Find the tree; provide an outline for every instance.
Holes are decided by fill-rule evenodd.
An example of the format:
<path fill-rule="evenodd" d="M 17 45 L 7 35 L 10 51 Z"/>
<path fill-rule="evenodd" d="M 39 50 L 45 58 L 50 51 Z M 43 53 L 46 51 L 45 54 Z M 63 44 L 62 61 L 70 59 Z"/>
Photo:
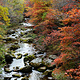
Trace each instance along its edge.
<path fill-rule="evenodd" d="M 6 25 L 9 25 L 10 21 L 9 17 L 8 19 L 9 14 L 8 9 L 7 7 L 0 6 L 0 20 L 1 22 L 5 22 Z"/>
<path fill-rule="evenodd" d="M 11 20 L 11 24 L 14 25 L 15 25 L 22 21 L 23 17 L 24 7 L 24 0 L 3 0 L 3 6 L 7 7 L 9 11 L 10 16 L 9 14 L 9 16 Z"/>

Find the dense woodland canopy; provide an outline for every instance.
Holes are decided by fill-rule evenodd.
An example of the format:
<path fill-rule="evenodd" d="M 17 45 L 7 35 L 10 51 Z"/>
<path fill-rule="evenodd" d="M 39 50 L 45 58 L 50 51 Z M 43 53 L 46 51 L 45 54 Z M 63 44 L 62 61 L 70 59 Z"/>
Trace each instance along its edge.
<path fill-rule="evenodd" d="M 58 55 L 58 58 L 54 60 L 53 61 L 51 65 L 52 65 L 56 64 L 56 68 L 54 69 L 52 73 L 55 78 L 57 78 L 57 76 L 61 76 L 60 74 L 64 73 L 64 77 L 71 77 L 72 80 L 79 80 L 80 78 L 80 0 L 1 0 L 0 3 L 0 44 L 2 44 L 2 36 L 5 32 L 5 28 L 7 28 L 11 26 L 14 26 L 14 28 L 16 23 L 16 25 L 20 22 L 22 22 L 23 18 L 23 14 L 25 18 L 26 17 L 30 17 L 29 23 L 30 23 L 34 24 L 33 29 L 34 27 L 35 31 L 34 33 L 38 35 L 37 36 L 34 40 L 37 42 L 38 42 L 39 46 L 41 45 L 40 49 L 41 48 L 44 52 L 45 51 L 49 54 L 54 54 Z M 1 48 L 0 52 L 1 50 L 2 52 L 0 54 L 1 56 L 3 52 Z M 63 80 L 63 75 L 62 78 L 58 79 L 59 80 Z M 24 9 L 26 10 L 24 13 Z"/>

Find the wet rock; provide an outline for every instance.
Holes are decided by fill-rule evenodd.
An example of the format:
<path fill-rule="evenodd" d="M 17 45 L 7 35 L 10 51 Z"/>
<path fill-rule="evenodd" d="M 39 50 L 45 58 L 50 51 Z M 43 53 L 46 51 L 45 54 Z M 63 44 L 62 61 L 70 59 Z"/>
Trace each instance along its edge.
<path fill-rule="evenodd" d="M 22 55 L 19 55 L 19 57 L 18 55 L 16 59 L 21 59 L 22 57 Z"/>
<path fill-rule="evenodd" d="M 58 57 L 55 55 L 50 55 L 49 58 L 50 59 L 54 60 L 55 59 Z"/>
<path fill-rule="evenodd" d="M 32 43 L 33 42 L 33 38 L 29 37 L 27 38 L 20 39 L 20 42 L 28 43 Z"/>
<path fill-rule="evenodd" d="M 24 32 L 21 32 L 20 35 L 23 36 L 24 34 Z"/>
<path fill-rule="evenodd" d="M 33 60 L 35 57 L 34 55 L 29 55 L 24 58 L 24 62 Z"/>
<path fill-rule="evenodd" d="M 46 66 L 52 64 L 50 63 L 54 61 L 48 58 L 44 58 L 43 62 L 44 66 L 45 64 Z"/>
<path fill-rule="evenodd" d="M 18 56 L 23 55 L 21 53 L 17 53 Z"/>
<path fill-rule="evenodd" d="M 44 54 L 44 52 L 39 52 L 36 54 Z"/>
<path fill-rule="evenodd" d="M 10 66 L 10 64 L 7 64 L 3 67 L 5 68 L 9 68 Z"/>
<path fill-rule="evenodd" d="M 10 48 L 10 50 L 15 50 L 21 47 L 17 44 L 18 45 L 12 45 Z"/>
<path fill-rule="evenodd" d="M 4 38 L 3 41 L 6 42 L 12 42 L 16 41 L 16 39 L 8 37 L 6 38 Z"/>
<path fill-rule="evenodd" d="M 16 65 L 16 69 L 19 69 L 18 65 L 17 67 Z"/>
<path fill-rule="evenodd" d="M 10 73 L 12 71 L 8 68 L 4 68 L 4 71 L 8 73 Z"/>
<path fill-rule="evenodd" d="M 24 63 L 26 67 L 27 64 L 28 66 L 29 61 L 28 61 Z"/>
<path fill-rule="evenodd" d="M 52 71 L 52 70 L 47 69 L 43 74 L 47 76 L 47 75 L 51 75 Z"/>
<path fill-rule="evenodd" d="M 28 77 L 24 77 L 20 80 L 29 80 Z"/>
<path fill-rule="evenodd" d="M 11 54 L 13 58 L 16 58 L 15 54 L 11 53 L 13 54 Z"/>
<path fill-rule="evenodd" d="M 18 73 L 12 74 L 13 77 L 17 77 L 20 78 L 22 76 Z"/>
<path fill-rule="evenodd" d="M 13 57 L 9 54 L 5 54 L 5 59 L 6 63 L 11 63 L 13 61 Z"/>
<path fill-rule="evenodd" d="M 26 32 L 23 34 L 27 36 L 28 32 Z"/>
<path fill-rule="evenodd" d="M 36 58 L 37 57 L 45 58 L 46 57 L 46 53 L 42 53 L 44 54 L 35 54 Z"/>
<path fill-rule="evenodd" d="M 28 54 L 29 53 L 25 53 L 24 56 L 27 56 Z"/>
<path fill-rule="evenodd" d="M 20 72 L 27 73 L 32 71 L 32 67 L 30 65 L 26 65 L 26 66 L 20 69 Z"/>
<path fill-rule="evenodd" d="M 46 67 L 44 66 L 37 69 L 37 70 L 41 72 L 44 72 L 46 69 Z"/>
<path fill-rule="evenodd" d="M 23 27 L 21 27 L 21 31 L 22 29 L 23 31 L 27 29 Z"/>
<path fill-rule="evenodd" d="M 15 67 L 13 67 L 13 71 L 15 72 L 19 72 L 19 67 L 17 66 Z"/>
<path fill-rule="evenodd" d="M 33 59 L 30 63 L 30 65 L 31 65 L 36 68 L 36 67 L 40 67 L 42 64 L 42 59 L 40 58 L 35 58 L 37 59 Z"/>
<path fill-rule="evenodd" d="M 11 80 L 12 77 L 4 77 L 4 80 Z"/>
<path fill-rule="evenodd" d="M 54 80 L 53 77 L 48 77 L 48 80 Z"/>
<path fill-rule="evenodd" d="M 13 43 L 16 45 L 19 43 L 17 41 Z"/>
<path fill-rule="evenodd" d="M 52 64 L 54 65 L 50 64 L 54 61 L 52 60 L 47 58 L 46 60 L 46 57 L 43 61 L 43 64 L 49 69 L 54 69 L 56 66 L 56 64 Z"/>
<path fill-rule="evenodd" d="M 15 33 L 15 30 L 9 30 L 8 29 L 7 34 L 11 34 Z"/>

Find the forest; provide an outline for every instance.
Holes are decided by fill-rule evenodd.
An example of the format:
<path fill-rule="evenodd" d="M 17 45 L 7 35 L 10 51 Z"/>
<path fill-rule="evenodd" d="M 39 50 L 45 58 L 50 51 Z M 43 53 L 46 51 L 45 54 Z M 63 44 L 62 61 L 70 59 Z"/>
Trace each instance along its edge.
<path fill-rule="evenodd" d="M 0 80 L 75 80 L 80 80 L 80 0 L 0 0 L 0 75 L 2 74 L 3 76 Z M 44 77 L 45 76 L 47 77 L 36 78 L 36 76 L 32 78 L 29 78 L 29 75 L 26 79 L 25 76 L 23 76 L 22 77 L 23 73 L 29 73 L 33 70 L 36 70 L 43 73 Z M 16 66 L 16 70 L 10 70 L 11 67 L 10 66 L 14 61 L 15 58 L 17 60 L 15 61 L 22 59 L 23 57 L 24 59 L 24 64 L 27 66 L 24 66 L 24 68 L 19 69 L 19 66 Z M 1 73 L 4 73 L 4 71 L 8 73 L 15 72 L 21 72 L 22 74 L 22 75 L 20 75 L 12 74 L 12 77 L 8 77 L 6 77 Z M 35 52 L 33 51 L 34 54 L 29 54 L 26 47 L 31 48 L 27 46 L 33 45 L 38 52 Z M 42 61 L 38 64 L 32 61 L 35 59 L 38 60 L 36 59 L 40 58 Z M 22 49 L 22 52 L 19 52 L 18 49 L 21 48 L 21 43 L 26 45 L 24 50 L 24 46 Z M 19 37 L 18 34 L 16 34 L 20 31 Z M 15 38 L 11 37 L 9 36 L 15 36 Z M 24 52 L 25 51 L 27 54 L 24 54 Z M 29 29 L 30 29 L 30 31 L 26 31 Z M 48 60 L 48 59 L 50 60 L 46 62 L 47 59 Z M 38 55 L 38 54 L 42 54 L 39 56 Z M 17 77 L 14 79 L 13 77 L 15 77 Z M 51 59 L 51 62 L 48 62 L 50 61 Z M 29 65 L 26 64 L 30 63 L 29 64 Z M 31 68 L 34 67 L 34 69 Z M 1 69 L 4 68 L 4 70 Z M 51 79 L 48 78 L 51 77 Z M 46 52 L 46 57 L 45 55 Z"/>

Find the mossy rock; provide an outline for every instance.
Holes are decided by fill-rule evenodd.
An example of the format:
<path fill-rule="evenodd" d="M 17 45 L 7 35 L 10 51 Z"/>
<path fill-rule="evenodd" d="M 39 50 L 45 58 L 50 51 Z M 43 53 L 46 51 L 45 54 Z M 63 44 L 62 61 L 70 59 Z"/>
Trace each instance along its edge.
<path fill-rule="evenodd" d="M 44 75 L 48 76 L 46 75 L 51 75 L 52 72 L 53 71 L 48 69 L 42 74 Z"/>
<path fill-rule="evenodd" d="M 23 31 L 28 29 L 25 28 L 23 27 L 20 29 L 23 30 Z"/>
<path fill-rule="evenodd" d="M 30 65 L 26 65 L 26 66 L 20 69 L 20 73 L 21 72 L 25 73 L 32 72 L 32 67 Z"/>
<path fill-rule="evenodd" d="M 19 55 L 19 57 L 18 55 L 16 59 L 21 59 L 22 57 L 22 55 Z"/>
<path fill-rule="evenodd" d="M 29 37 L 27 38 L 22 38 L 21 37 L 20 42 L 28 43 L 32 43 L 33 42 L 33 38 Z"/>
<path fill-rule="evenodd" d="M 33 59 L 30 63 L 30 65 L 36 68 L 40 67 L 42 64 L 42 59 L 40 58 L 35 58 L 37 59 Z"/>
<path fill-rule="evenodd" d="M 55 55 L 50 55 L 49 58 L 50 59 L 54 60 L 55 59 L 58 57 Z"/>
<path fill-rule="evenodd" d="M 14 34 L 15 32 L 15 30 L 9 30 L 8 29 L 7 34 Z"/>
<path fill-rule="evenodd" d="M 11 54 L 5 54 L 5 59 L 6 63 L 11 63 L 13 60 L 13 58 Z"/>
<path fill-rule="evenodd" d="M 32 37 L 34 39 L 37 35 L 33 33 L 29 33 L 23 37 Z"/>
<path fill-rule="evenodd" d="M 4 71 L 8 73 L 10 73 L 12 71 L 8 68 L 4 68 Z"/>
<path fill-rule="evenodd" d="M 17 44 L 18 45 L 11 45 L 10 50 L 15 50 L 21 47 Z"/>
<path fill-rule="evenodd" d="M 5 38 L 2 40 L 7 43 L 17 41 L 16 39 L 9 37 Z"/>
<path fill-rule="evenodd" d="M 17 53 L 18 56 L 23 55 L 21 53 Z"/>
<path fill-rule="evenodd" d="M 27 56 L 29 54 L 27 53 L 26 53 L 22 56 Z"/>
<path fill-rule="evenodd" d="M 22 76 L 18 73 L 14 74 L 11 76 L 16 77 L 20 78 Z"/>
<path fill-rule="evenodd" d="M 33 60 L 35 57 L 34 55 L 29 55 L 24 58 L 24 62 Z"/>
<path fill-rule="evenodd" d="M 46 70 L 46 66 L 44 66 L 37 69 L 37 70 L 41 72 L 44 72 Z"/>
<path fill-rule="evenodd" d="M 4 80 L 11 80 L 12 77 L 4 77 Z"/>
<path fill-rule="evenodd" d="M 24 77 L 20 80 L 29 80 L 28 77 Z"/>
<path fill-rule="evenodd" d="M 51 65 L 51 64 L 53 61 L 53 60 L 46 58 L 48 59 L 45 58 L 42 63 L 44 64 L 42 65 L 44 65 L 49 69 L 54 69 L 56 66 L 56 64 Z"/>
<path fill-rule="evenodd" d="M 16 58 L 15 54 L 11 53 L 13 54 L 11 54 L 13 58 Z"/>

